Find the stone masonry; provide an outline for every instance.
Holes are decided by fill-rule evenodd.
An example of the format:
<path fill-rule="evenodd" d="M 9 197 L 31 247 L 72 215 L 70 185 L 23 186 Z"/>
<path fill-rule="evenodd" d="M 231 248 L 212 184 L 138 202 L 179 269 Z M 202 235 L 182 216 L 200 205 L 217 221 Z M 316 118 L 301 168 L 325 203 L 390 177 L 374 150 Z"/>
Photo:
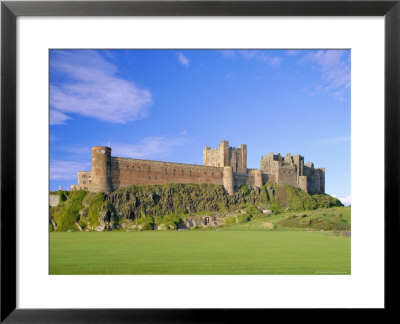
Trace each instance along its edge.
<path fill-rule="evenodd" d="M 85 190 L 93 192 L 104 192 L 108 193 L 125 186 L 136 185 L 176 183 L 207 183 L 223 185 L 227 191 L 231 195 L 243 185 L 250 187 L 262 187 L 267 181 L 281 185 L 289 185 L 300 188 L 309 193 L 325 193 L 325 168 L 314 168 L 313 163 L 304 163 L 304 157 L 297 155 L 292 156 L 288 153 L 284 158 L 279 154 L 270 153 L 262 157 L 260 169 L 247 169 L 247 145 L 242 144 L 237 148 L 229 147 L 228 141 L 223 140 L 217 148 L 203 147 L 203 165 L 188 164 L 124 158 L 111 156 L 111 148 L 102 146 L 92 147 L 92 171 L 78 171 L 78 185 L 71 185 L 70 190 Z"/>

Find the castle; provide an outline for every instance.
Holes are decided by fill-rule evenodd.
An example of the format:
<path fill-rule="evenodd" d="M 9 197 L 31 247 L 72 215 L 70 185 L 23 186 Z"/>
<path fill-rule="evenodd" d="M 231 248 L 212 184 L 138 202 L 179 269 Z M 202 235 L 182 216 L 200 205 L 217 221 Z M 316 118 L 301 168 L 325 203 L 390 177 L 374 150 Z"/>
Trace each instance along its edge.
<path fill-rule="evenodd" d="M 84 190 L 94 192 L 102 192 L 109 193 L 121 187 L 132 185 L 148 185 L 172 183 L 193 183 L 197 184 L 206 183 L 223 185 L 227 192 L 231 195 L 243 185 L 250 187 L 262 187 L 267 181 L 281 185 L 291 185 L 312 194 L 325 192 L 325 168 L 314 168 L 313 162 L 304 163 L 304 156 L 287 154 L 283 157 L 279 154 L 270 153 L 261 157 L 260 169 L 247 169 L 247 145 L 242 144 L 237 148 L 229 147 L 228 141 L 223 140 L 217 148 L 203 147 L 203 165 L 177 163 L 115 157 L 111 156 L 111 148 L 102 146 L 92 147 L 92 171 L 78 171 L 78 185 L 71 185 L 70 190 Z"/>

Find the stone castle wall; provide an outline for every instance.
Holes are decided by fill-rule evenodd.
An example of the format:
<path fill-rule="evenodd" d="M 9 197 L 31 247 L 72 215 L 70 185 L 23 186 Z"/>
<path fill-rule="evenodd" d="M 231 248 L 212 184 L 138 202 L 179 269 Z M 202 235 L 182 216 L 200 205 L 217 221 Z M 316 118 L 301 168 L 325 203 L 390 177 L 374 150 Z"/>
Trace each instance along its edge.
<path fill-rule="evenodd" d="M 269 180 L 271 182 L 277 183 L 279 185 L 290 185 L 301 189 L 309 193 L 325 193 L 325 169 L 315 169 L 312 162 L 304 163 L 304 157 L 297 155 L 291 156 L 291 154 L 286 154 L 284 157 L 279 154 L 275 154 L 271 151 L 269 154 L 262 157 L 260 163 L 260 169 L 263 174 L 268 174 Z"/>
<path fill-rule="evenodd" d="M 203 150 L 203 165 L 188 164 L 124 158 L 111 156 L 111 148 L 102 146 L 92 147 L 92 171 L 78 171 L 78 185 L 71 185 L 71 190 L 88 190 L 94 192 L 111 192 L 119 188 L 131 185 L 149 185 L 173 183 L 193 183 L 197 184 L 206 183 L 223 185 L 229 194 L 232 194 L 242 186 L 253 187 L 261 187 L 268 182 L 276 183 L 280 185 L 290 185 L 311 193 L 325 193 L 325 168 L 314 168 L 313 163 L 304 163 L 304 158 L 300 155 L 293 155 L 287 154 L 283 157 L 279 154 L 270 153 L 261 158 L 260 169 L 247 169 L 247 145 L 241 145 L 237 148 L 229 147 L 228 141 L 221 141 L 219 147 L 212 149 L 206 146 Z"/>
<path fill-rule="evenodd" d="M 116 157 L 111 157 L 112 186 L 113 190 L 130 185 L 158 184 L 177 183 L 199 183 L 223 184 L 223 169 L 221 168 L 187 164 L 134 159 L 128 159 Z"/>

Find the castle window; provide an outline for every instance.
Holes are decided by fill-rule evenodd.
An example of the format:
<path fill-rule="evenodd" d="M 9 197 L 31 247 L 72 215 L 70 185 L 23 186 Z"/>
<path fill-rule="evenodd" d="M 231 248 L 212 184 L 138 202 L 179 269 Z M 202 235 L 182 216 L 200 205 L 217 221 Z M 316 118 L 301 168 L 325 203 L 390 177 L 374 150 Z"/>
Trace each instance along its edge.
<path fill-rule="evenodd" d="M 89 187 L 84 187 L 84 191 L 85 189 L 87 192 L 88 188 Z"/>
<path fill-rule="evenodd" d="M 86 181 L 83 181 L 83 184 L 86 184 Z"/>
<path fill-rule="evenodd" d="M 182 174 L 183 176 L 184 172 L 182 169 Z"/>
<path fill-rule="evenodd" d="M 83 173 L 82 178 L 86 178 L 86 174 L 84 174 Z"/>

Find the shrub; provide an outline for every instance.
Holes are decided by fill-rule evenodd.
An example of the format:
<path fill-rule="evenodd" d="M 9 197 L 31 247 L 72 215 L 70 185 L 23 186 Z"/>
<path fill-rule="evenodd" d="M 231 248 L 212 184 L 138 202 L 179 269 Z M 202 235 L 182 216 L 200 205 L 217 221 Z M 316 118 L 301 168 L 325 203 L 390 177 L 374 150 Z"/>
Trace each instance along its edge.
<path fill-rule="evenodd" d="M 251 217 L 250 215 L 246 213 L 247 214 L 241 214 L 237 216 L 237 219 L 238 223 L 245 223 L 249 221 Z"/>
<path fill-rule="evenodd" d="M 177 229 L 179 224 L 181 220 L 180 216 L 175 214 L 168 214 L 156 220 L 156 223 L 160 225 L 163 225 L 168 228 Z"/>
<path fill-rule="evenodd" d="M 153 229 L 152 224 L 148 223 L 144 223 L 143 225 L 142 223 L 142 227 L 141 230 L 151 230 Z"/>
<path fill-rule="evenodd" d="M 249 193 L 249 190 L 246 186 L 242 185 L 240 188 L 241 191 L 246 195 L 250 194 Z"/>
<path fill-rule="evenodd" d="M 225 224 L 232 224 L 236 223 L 236 218 L 234 217 L 227 217 L 225 220 Z"/>
<path fill-rule="evenodd" d="M 139 218 L 135 221 L 137 225 L 141 226 L 141 230 L 152 230 L 153 228 L 153 218 L 150 216 L 146 216 Z"/>

